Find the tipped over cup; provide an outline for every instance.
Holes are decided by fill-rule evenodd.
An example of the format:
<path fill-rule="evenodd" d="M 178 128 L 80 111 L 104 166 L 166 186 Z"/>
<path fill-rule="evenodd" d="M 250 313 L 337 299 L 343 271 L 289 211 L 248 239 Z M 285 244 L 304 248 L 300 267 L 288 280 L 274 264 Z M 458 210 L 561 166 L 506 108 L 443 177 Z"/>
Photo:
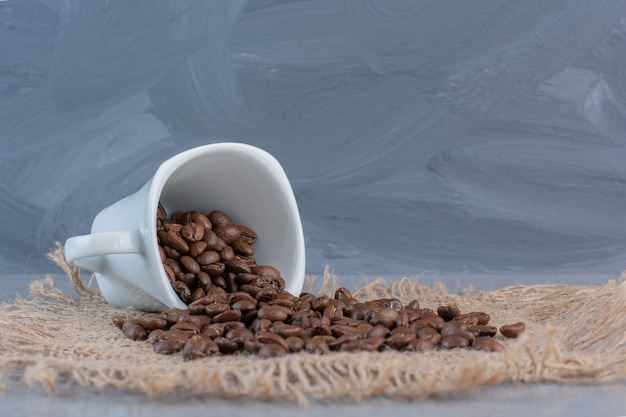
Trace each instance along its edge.
<path fill-rule="evenodd" d="M 233 222 L 249 227 L 259 235 L 254 247 L 255 258 L 259 264 L 270 265 L 278 269 L 286 283 L 286 291 L 298 295 L 303 288 L 305 269 L 305 248 L 301 220 L 293 191 L 281 164 L 269 153 L 253 146 L 237 143 L 217 143 L 191 149 L 176 155 L 162 163 L 153 176 L 141 189 L 104 209 L 94 218 L 90 234 L 72 237 L 65 242 L 65 257 L 68 263 L 84 270 L 94 272 L 100 290 L 104 298 L 115 307 L 132 308 L 143 311 L 161 311 L 171 307 L 186 308 L 169 281 L 162 263 L 156 229 L 157 209 L 160 201 L 167 213 L 178 211 L 196 211 L 204 214 L 217 209 L 229 214 Z"/>

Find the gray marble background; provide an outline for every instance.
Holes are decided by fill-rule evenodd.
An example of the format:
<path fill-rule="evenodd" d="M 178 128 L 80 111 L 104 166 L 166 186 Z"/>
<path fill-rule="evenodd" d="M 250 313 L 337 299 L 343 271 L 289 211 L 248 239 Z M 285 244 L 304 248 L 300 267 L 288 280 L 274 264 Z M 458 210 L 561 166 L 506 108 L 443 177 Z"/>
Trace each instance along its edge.
<path fill-rule="evenodd" d="M 626 36 L 626 1 L 430 1 L 368 0 L 152 1 L 0 0 L 0 262 L 5 273 L 25 274 L 44 273 L 56 268 L 43 256 L 57 241 L 88 232 L 94 216 L 107 205 L 137 190 L 166 158 L 193 146 L 222 141 L 246 142 L 272 152 L 282 164 L 292 183 L 301 212 L 307 248 L 307 273 L 320 274 L 326 264 L 340 274 L 410 274 L 493 275 L 618 277 L 626 267 Z"/>

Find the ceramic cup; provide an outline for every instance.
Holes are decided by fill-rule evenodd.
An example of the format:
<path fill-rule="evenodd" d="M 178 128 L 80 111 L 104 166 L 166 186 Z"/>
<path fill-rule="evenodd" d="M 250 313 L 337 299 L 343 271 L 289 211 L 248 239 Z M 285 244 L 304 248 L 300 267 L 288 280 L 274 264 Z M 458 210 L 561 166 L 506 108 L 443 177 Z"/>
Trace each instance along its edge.
<path fill-rule="evenodd" d="M 222 210 L 232 218 L 234 223 L 248 226 L 258 234 L 258 240 L 254 245 L 256 262 L 278 268 L 286 282 L 286 290 L 297 295 L 303 288 L 305 265 L 305 250 L 302 226 L 295 198 L 286 174 L 277 160 L 267 152 L 249 145 L 237 143 L 217 143 L 190 149 L 175 156 L 161 164 L 154 175 L 141 189 L 101 211 L 94 219 L 90 234 L 69 238 L 65 244 L 65 257 L 68 262 L 82 269 L 94 272 L 101 293 L 111 305 L 122 308 L 130 307 L 144 311 L 160 311 L 171 307 L 186 308 L 170 284 L 161 262 L 156 233 L 157 204 L 161 202 L 167 212 L 194 210 L 205 214 L 213 210 Z"/>

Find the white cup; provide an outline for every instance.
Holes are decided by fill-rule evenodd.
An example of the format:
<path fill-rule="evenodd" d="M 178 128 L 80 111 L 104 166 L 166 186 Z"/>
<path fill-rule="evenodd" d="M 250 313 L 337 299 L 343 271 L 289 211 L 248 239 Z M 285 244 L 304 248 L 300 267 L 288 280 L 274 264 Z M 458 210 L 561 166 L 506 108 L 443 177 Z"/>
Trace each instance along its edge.
<path fill-rule="evenodd" d="M 194 210 L 205 214 L 213 210 L 222 210 L 232 218 L 234 223 L 248 226 L 257 233 L 258 239 L 254 246 L 256 263 L 274 266 L 280 270 L 289 292 L 298 295 L 303 288 L 305 268 L 305 248 L 302 226 L 295 198 L 286 174 L 277 160 L 267 152 L 249 145 L 236 143 L 217 143 L 191 149 L 174 156 L 161 164 L 152 178 L 141 189 L 101 211 L 94 219 L 90 234 L 69 238 L 65 244 L 65 259 L 81 269 L 94 272 L 99 287 L 105 299 L 114 306 L 122 308 L 131 307 L 144 311 L 160 311 L 171 307 L 186 308 L 170 284 L 160 259 L 156 230 L 157 203 L 161 202 L 167 212 Z"/>

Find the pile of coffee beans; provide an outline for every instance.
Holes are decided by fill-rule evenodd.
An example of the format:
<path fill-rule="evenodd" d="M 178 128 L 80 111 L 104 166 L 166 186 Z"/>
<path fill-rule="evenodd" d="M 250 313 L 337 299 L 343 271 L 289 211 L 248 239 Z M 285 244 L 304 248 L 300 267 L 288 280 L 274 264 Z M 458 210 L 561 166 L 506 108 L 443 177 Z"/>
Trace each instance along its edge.
<path fill-rule="evenodd" d="M 253 257 L 256 234 L 246 226 L 234 224 L 228 214 L 217 210 L 206 215 L 193 211 L 172 213 L 170 220 L 160 204 L 157 219 L 157 234 L 164 268 L 173 288 L 189 308 L 185 309 L 174 308 L 137 318 L 115 317 L 113 321 L 132 340 L 148 340 L 156 353 L 172 354 L 180 351 L 185 359 L 193 359 L 219 353 L 228 354 L 244 351 L 264 358 L 282 356 L 288 353 L 304 351 L 316 353 L 395 350 L 416 351 L 467 348 L 491 352 L 504 351 L 504 346 L 498 339 L 498 328 L 490 325 L 490 315 L 484 312 L 461 312 L 456 305 L 443 305 L 434 310 L 422 307 L 416 299 L 405 305 L 395 297 L 362 302 L 354 298 L 347 288 L 339 288 L 332 297 L 304 292 L 297 297 L 285 291 L 285 282 L 278 269 L 268 265 L 258 265 Z M 526 329 L 523 322 L 500 326 L 500 335 L 509 338 L 517 338 Z"/>

